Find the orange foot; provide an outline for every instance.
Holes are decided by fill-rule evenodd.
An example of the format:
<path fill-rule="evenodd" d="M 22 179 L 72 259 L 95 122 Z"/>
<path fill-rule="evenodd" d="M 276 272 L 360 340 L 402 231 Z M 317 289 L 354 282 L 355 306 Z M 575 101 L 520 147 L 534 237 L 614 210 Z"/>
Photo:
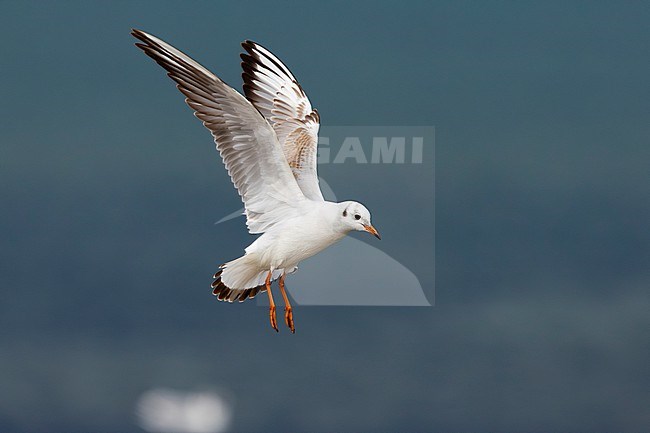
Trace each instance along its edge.
<path fill-rule="evenodd" d="M 287 326 L 292 331 L 290 332 L 295 333 L 295 329 L 294 325 L 292 307 L 288 306 L 289 307 L 285 307 L 285 322 Z"/>

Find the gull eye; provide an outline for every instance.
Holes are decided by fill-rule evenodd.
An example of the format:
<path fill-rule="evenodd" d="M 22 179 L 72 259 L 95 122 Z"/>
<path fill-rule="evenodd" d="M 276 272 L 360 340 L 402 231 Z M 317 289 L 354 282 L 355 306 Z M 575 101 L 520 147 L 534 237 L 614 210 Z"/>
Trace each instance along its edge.
<path fill-rule="evenodd" d="M 345 217 L 347 216 L 347 210 L 344 210 L 342 214 L 344 218 Z"/>
<path fill-rule="evenodd" d="M 357 214 L 353 217 L 357 220 L 359 220 L 361 218 L 360 215 Z"/>

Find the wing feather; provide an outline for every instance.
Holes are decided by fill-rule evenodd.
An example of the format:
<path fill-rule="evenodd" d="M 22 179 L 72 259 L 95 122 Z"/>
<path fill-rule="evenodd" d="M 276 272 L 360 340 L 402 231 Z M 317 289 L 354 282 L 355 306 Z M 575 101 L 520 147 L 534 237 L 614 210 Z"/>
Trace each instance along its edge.
<path fill-rule="evenodd" d="M 190 57 L 161 40 L 147 33 L 134 29 L 131 34 L 144 43 L 135 44 L 166 70 L 168 76 L 175 81 L 179 90 L 185 95 L 187 104 L 194 110 L 195 114 L 210 131 L 233 183 L 241 197 L 244 204 L 248 228 L 251 233 L 262 233 L 283 219 L 298 214 L 300 203 L 304 202 L 305 197 L 294 178 L 274 129 L 248 100 Z"/>
<path fill-rule="evenodd" d="M 242 45 L 246 53 L 241 53 L 245 95 L 272 126 L 283 148 L 284 155 L 301 190 L 308 199 L 322 201 L 323 197 L 318 184 L 317 165 L 317 154 L 318 134 L 320 118 L 317 110 L 313 109 L 310 102 L 301 86 L 286 66 L 268 50 L 252 41 L 245 41 Z"/>

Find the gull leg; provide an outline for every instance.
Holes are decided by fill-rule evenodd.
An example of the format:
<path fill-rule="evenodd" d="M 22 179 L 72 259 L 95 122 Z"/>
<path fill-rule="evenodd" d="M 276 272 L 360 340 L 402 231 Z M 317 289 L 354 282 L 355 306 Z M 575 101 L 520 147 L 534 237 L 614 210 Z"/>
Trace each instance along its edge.
<path fill-rule="evenodd" d="M 283 273 L 279 280 L 279 285 L 281 293 L 284 299 L 285 307 L 285 322 L 287 326 L 288 326 L 292 333 L 295 333 L 295 329 L 294 325 L 292 309 L 289 299 L 285 291 L 285 283 L 284 285 L 285 274 Z"/>
<path fill-rule="evenodd" d="M 276 307 L 273 298 L 271 290 L 271 282 L 272 272 L 269 271 L 265 283 L 270 305 L 269 312 L 269 316 L 271 325 L 278 333 L 279 331 L 277 326 L 276 311 Z"/>

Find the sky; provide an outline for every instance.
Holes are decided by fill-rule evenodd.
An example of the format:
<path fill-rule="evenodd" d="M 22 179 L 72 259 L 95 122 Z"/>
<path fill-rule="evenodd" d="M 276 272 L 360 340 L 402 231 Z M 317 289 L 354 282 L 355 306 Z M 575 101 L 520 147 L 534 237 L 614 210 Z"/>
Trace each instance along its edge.
<path fill-rule="evenodd" d="M 0 201 L 0 429 L 4 432 L 142 432 L 137 416 L 138 399 L 155 389 L 200 393 L 216 389 L 232 409 L 229 431 L 317 431 L 637 432 L 650 425 L 650 316 L 650 233 L 646 225 L 650 215 L 650 83 L 650 6 L 645 2 L 311 2 L 272 4 L 257 2 L 4 2 L 0 3 Z M 217 220 L 242 207 L 210 140 L 161 69 L 134 47 L 129 31 L 134 27 L 153 33 L 186 52 L 240 90 L 239 42 L 250 38 L 273 50 L 291 68 L 320 114 L 323 128 L 435 127 L 435 149 L 428 143 L 422 164 L 324 164 L 319 172 L 340 200 L 357 198 L 369 207 L 383 240 L 354 235 L 354 241 L 392 257 L 415 275 L 431 307 L 299 306 L 295 312 L 297 334 L 271 332 L 266 310 L 253 302 L 236 305 L 217 303 L 209 293 L 215 266 L 239 255 L 252 240 L 240 218 L 214 225 Z M 304 262 L 333 286 L 372 295 L 371 265 L 362 249 L 344 267 L 328 267 L 327 255 Z M 303 290 L 309 271 L 293 281 Z"/>

